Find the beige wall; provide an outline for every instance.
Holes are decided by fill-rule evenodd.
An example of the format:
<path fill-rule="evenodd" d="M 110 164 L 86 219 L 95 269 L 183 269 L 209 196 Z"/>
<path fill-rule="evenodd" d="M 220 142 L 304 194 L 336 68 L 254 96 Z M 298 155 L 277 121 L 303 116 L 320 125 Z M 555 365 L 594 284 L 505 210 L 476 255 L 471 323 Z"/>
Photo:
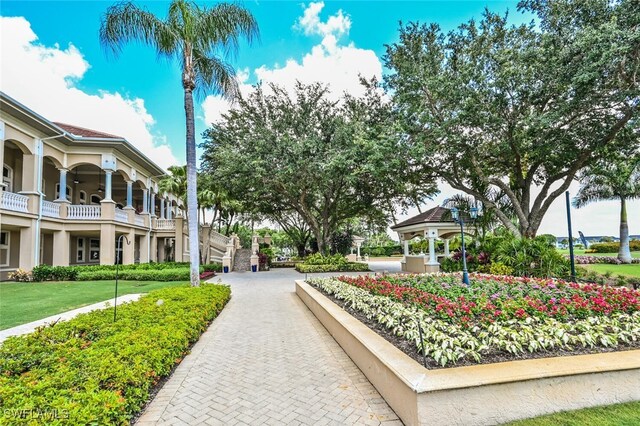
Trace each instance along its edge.
<path fill-rule="evenodd" d="M 99 236 L 84 236 L 70 235 L 69 262 L 70 265 L 86 265 L 99 264 L 99 258 L 92 260 L 90 254 L 91 239 L 95 239 L 99 241 Z M 84 257 L 84 262 L 79 262 L 77 259 L 77 246 L 78 238 L 85 238 Z"/>
<path fill-rule="evenodd" d="M 23 157 L 22 153 L 19 149 L 10 147 L 5 144 L 4 158 L 3 163 L 7 165 L 13 169 L 13 188 L 11 192 L 18 192 L 22 190 L 22 179 L 23 175 L 22 171 L 23 167 Z"/>

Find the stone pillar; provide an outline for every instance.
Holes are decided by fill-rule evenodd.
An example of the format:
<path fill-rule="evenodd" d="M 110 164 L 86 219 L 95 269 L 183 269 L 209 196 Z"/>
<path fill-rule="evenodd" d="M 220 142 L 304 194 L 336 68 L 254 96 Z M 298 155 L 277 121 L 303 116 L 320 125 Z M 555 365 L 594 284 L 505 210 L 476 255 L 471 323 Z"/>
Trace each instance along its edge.
<path fill-rule="evenodd" d="M 135 230 L 131 227 L 126 235 L 126 239 L 122 237 L 122 244 L 123 242 L 122 251 L 122 264 L 133 264 L 135 261 Z M 127 244 L 127 238 L 130 243 L 131 244 Z"/>
<path fill-rule="evenodd" d="M 39 261 L 39 247 L 37 247 L 36 230 L 35 219 L 31 221 L 31 226 L 22 228 L 20 228 L 20 240 L 19 263 L 19 268 L 29 271 L 33 269 L 34 266 L 38 265 Z"/>
<path fill-rule="evenodd" d="M 23 157 L 22 180 L 22 188 L 20 193 L 37 193 L 38 185 L 37 183 L 38 179 L 38 156 L 34 154 L 24 154 Z M 14 184 L 15 187 L 15 181 Z"/>
<path fill-rule="evenodd" d="M 167 207 L 166 218 L 168 219 L 172 219 L 172 204 L 171 200 L 168 200 Z"/>
<path fill-rule="evenodd" d="M 258 272 L 259 270 L 259 259 L 258 255 L 254 253 L 251 257 L 250 261 L 251 263 L 251 270 L 254 272 Z"/>
<path fill-rule="evenodd" d="M 112 200 L 106 198 L 100 201 L 101 209 L 101 220 L 115 220 L 115 209 L 116 203 Z"/>
<path fill-rule="evenodd" d="M 184 219 L 179 213 L 175 220 L 175 246 L 174 250 L 175 254 L 175 262 L 183 262 L 184 242 L 183 230 L 184 226 Z"/>
<path fill-rule="evenodd" d="M 155 210 L 155 195 L 156 195 L 152 190 L 149 191 L 150 197 L 150 211 L 151 217 L 156 217 Z"/>
<path fill-rule="evenodd" d="M 161 263 L 166 261 L 165 257 L 165 253 L 166 249 L 165 248 L 165 238 L 157 238 L 156 236 L 157 246 L 157 263 Z"/>
<path fill-rule="evenodd" d="M 444 242 L 444 253 L 445 257 L 448 257 L 450 255 L 449 248 L 449 239 L 445 239 Z"/>
<path fill-rule="evenodd" d="M 112 170 L 105 170 L 105 195 L 104 200 L 112 200 Z"/>
<path fill-rule="evenodd" d="M 150 237 L 150 262 L 158 262 L 157 238 L 156 234 L 151 234 Z"/>
<path fill-rule="evenodd" d="M 140 236 L 140 245 L 139 249 L 140 253 L 140 263 L 149 263 L 150 259 L 150 255 L 149 250 L 150 248 L 149 233 L 144 233 L 144 234 Z"/>
<path fill-rule="evenodd" d="M 133 208 L 132 203 L 133 181 L 127 181 L 127 188 L 126 203 L 126 207 L 124 208 Z"/>
<path fill-rule="evenodd" d="M 115 225 L 109 224 L 100 224 L 100 265 L 111 265 L 115 264 L 115 249 L 116 245 L 115 230 Z M 104 204 L 101 205 L 104 207 Z"/>
<path fill-rule="evenodd" d="M 162 198 L 160 200 L 160 219 L 165 219 L 165 200 L 166 199 Z"/>
<path fill-rule="evenodd" d="M 60 168 L 62 169 L 59 169 L 59 195 L 57 200 L 55 201 L 62 201 L 66 202 L 67 200 L 67 192 L 66 194 L 67 186 L 67 174 L 68 170 L 64 168 Z"/>
<path fill-rule="evenodd" d="M 435 238 L 429 238 L 429 265 L 437 265 L 438 263 L 436 258 L 435 249 Z"/>
<path fill-rule="evenodd" d="M 148 213 L 148 190 L 146 189 L 142 189 L 143 195 L 143 204 L 142 213 Z"/>
<path fill-rule="evenodd" d="M 68 266 L 70 262 L 70 248 L 69 233 L 66 231 L 57 231 L 53 233 L 53 257 L 52 262 L 54 266 Z"/>
<path fill-rule="evenodd" d="M 404 255 L 407 256 L 409 255 L 409 242 L 408 240 L 404 240 L 403 242 L 404 248 Z"/>

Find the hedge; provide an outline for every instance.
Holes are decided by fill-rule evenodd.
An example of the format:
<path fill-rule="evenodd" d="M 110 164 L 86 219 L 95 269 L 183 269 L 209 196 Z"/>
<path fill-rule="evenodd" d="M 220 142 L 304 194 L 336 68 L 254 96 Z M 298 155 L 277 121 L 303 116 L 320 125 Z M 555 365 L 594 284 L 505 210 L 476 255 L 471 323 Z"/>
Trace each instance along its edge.
<path fill-rule="evenodd" d="M 27 335 L 7 339 L 0 347 L 0 424 L 92 424 L 127 425 L 150 398 L 150 392 L 160 379 L 167 376 L 189 351 L 191 344 L 196 341 L 229 300 L 231 290 L 226 286 L 206 284 L 199 287 L 175 287 L 151 292 L 136 302 L 122 305 L 118 309 L 118 320 L 113 324 L 113 311 L 109 309 L 91 312 Z"/>
<path fill-rule="evenodd" d="M 73 281 L 77 280 L 82 281 L 111 280 L 115 279 L 116 265 L 64 266 L 55 266 L 41 265 L 33 268 L 32 273 L 33 281 Z M 168 263 L 151 263 L 124 265 L 118 265 L 119 278 L 125 280 L 154 281 L 190 280 L 189 263 L 166 262 Z M 200 265 L 200 272 L 222 272 L 222 265 L 216 263 Z"/>
<path fill-rule="evenodd" d="M 619 251 L 620 243 L 618 242 L 609 242 L 605 243 L 601 243 L 591 244 L 585 253 L 616 253 Z M 630 251 L 640 251 L 640 240 L 631 240 L 629 246 L 630 244 Z"/>
<path fill-rule="evenodd" d="M 366 263 L 348 262 L 350 263 L 335 264 L 311 265 L 300 263 L 295 266 L 296 270 L 301 273 L 310 273 L 333 272 L 365 272 L 369 271 L 368 265 Z"/>
<path fill-rule="evenodd" d="M 403 249 L 401 245 L 389 245 L 391 246 L 375 247 L 370 247 L 366 246 L 361 248 L 361 255 L 368 255 L 373 257 L 377 256 L 381 256 L 388 257 L 396 255 L 400 255 L 403 253 Z"/>

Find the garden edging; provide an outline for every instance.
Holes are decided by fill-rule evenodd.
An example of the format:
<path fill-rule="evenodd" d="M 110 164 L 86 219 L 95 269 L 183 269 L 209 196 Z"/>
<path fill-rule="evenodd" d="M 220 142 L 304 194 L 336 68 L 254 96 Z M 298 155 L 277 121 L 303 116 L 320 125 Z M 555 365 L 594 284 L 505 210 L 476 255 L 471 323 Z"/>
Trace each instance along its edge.
<path fill-rule="evenodd" d="M 640 350 L 526 360 L 433 370 L 426 369 L 302 280 L 296 280 L 296 293 L 365 375 L 406 425 L 428 424 L 433 425 L 444 424 L 479 425 L 494 424 L 566 410 L 631 401 L 640 399 Z"/>

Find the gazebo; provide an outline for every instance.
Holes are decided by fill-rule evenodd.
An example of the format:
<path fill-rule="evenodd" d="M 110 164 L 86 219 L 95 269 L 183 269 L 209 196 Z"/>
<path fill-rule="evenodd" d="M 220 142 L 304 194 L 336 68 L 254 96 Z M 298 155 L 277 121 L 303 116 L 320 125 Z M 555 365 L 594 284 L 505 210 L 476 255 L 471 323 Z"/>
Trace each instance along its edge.
<path fill-rule="evenodd" d="M 428 210 L 391 227 L 393 231 L 397 232 L 404 246 L 404 257 L 401 263 L 402 271 L 415 273 L 438 272 L 440 267 L 435 250 L 435 239 L 442 239 L 444 242 L 444 257 L 449 256 L 449 240 L 456 235 L 460 235 L 460 226 L 452 220 L 449 213 L 449 209 L 443 207 L 437 206 Z M 409 255 L 409 241 L 416 237 L 429 238 L 429 251 L 428 255 L 423 254 L 415 255 Z M 473 230 L 473 226 L 465 225 L 465 234 Z"/>

